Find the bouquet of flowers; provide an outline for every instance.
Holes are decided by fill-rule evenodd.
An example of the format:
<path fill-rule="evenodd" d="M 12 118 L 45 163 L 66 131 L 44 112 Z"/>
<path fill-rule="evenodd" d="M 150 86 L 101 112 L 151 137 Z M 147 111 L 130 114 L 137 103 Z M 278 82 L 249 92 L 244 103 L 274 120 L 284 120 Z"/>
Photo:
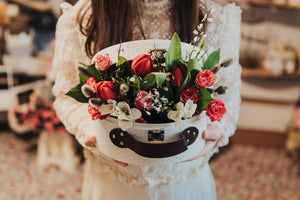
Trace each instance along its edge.
<path fill-rule="evenodd" d="M 66 94 L 76 99 L 77 101 L 90 104 L 88 110 L 93 120 L 100 119 L 104 119 L 109 116 L 119 119 L 119 126 L 124 130 L 131 128 L 134 122 L 139 123 L 162 123 L 175 122 L 175 126 L 181 127 L 183 120 L 190 118 L 203 112 L 206 112 L 211 121 L 220 121 L 227 110 L 222 100 L 214 99 L 214 93 L 223 94 L 227 87 L 221 86 L 214 90 L 212 88 L 216 80 L 215 75 L 220 68 L 228 66 L 232 60 L 229 59 L 219 64 L 220 56 L 220 50 L 217 50 L 206 56 L 204 33 L 204 26 L 207 20 L 207 14 L 194 32 L 195 36 L 194 40 L 192 41 L 193 47 L 184 59 L 182 55 L 181 42 L 178 34 L 174 34 L 170 44 L 168 50 L 154 47 L 147 52 L 142 52 L 132 60 L 128 60 L 120 55 L 121 43 L 118 55 L 118 61 L 115 63 L 112 62 L 109 54 L 96 54 L 93 59 L 90 65 L 80 64 L 79 71 L 80 83 Z"/>
<path fill-rule="evenodd" d="M 18 124 L 20 124 L 24 126 L 32 126 L 35 132 L 39 132 L 43 130 L 47 130 L 49 132 L 67 133 L 63 125 L 60 121 L 56 114 L 56 113 L 53 107 L 53 100 L 55 99 L 45 97 L 40 91 L 36 90 L 30 96 L 29 102 L 24 104 L 18 105 L 14 108 L 14 113 L 17 119 Z M 50 92 L 50 87 L 49 90 Z"/>

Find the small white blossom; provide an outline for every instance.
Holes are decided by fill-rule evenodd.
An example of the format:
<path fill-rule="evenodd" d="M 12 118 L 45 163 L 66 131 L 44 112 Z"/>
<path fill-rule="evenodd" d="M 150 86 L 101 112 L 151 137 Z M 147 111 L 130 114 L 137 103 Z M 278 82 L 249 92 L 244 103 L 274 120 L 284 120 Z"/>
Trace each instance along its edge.
<path fill-rule="evenodd" d="M 131 77 L 129 80 L 131 82 L 133 82 L 137 79 L 135 77 Z"/>
<path fill-rule="evenodd" d="M 194 35 L 198 35 L 200 33 L 196 30 L 194 30 L 193 33 Z"/>
<path fill-rule="evenodd" d="M 197 35 L 195 38 L 194 36 L 193 42 L 195 43 L 199 41 L 200 39 Z"/>
<path fill-rule="evenodd" d="M 202 27 L 203 29 L 203 24 L 202 23 L 198 25 L 197 26 L 197 30 L 200 31 L 201 31 Z"/>

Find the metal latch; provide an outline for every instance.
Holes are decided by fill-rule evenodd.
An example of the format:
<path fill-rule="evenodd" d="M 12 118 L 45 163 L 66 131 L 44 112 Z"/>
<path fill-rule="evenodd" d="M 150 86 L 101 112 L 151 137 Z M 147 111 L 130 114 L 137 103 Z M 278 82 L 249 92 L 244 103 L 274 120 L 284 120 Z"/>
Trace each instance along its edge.
<path fill-rule="evenodd" d="M 152 130 L 148 131 L 148 141 L 164 141 L 164 130 L 162 129 L 158 130 Z"/>

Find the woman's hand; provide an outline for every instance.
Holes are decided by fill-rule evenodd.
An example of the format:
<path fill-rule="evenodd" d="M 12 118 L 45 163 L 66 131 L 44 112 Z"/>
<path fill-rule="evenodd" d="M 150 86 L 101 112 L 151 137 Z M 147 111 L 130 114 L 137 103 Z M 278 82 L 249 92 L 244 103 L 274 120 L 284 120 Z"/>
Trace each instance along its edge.
<path fill-rule="evenodd" d="M 205 146 L 204 147 L 200 153 L 196 156 L 188 160 L 184 161 L 184 162 L 188 161 L 192 161 L 200 157 L 203 157 L 207 155 L 213 150 L 220 139 L 221 137 L 221 133 L 218 127 L 213 126 L 209 126 L 204 132 L 203 130 L 202 137 L 205 141 L 206 140 Z"/>
<path fill-rule="evenodd" d="M 97 147 L 95 146 L 97 141 L 97 140 L 96 136 L 92 135 L 88 135 L 90 136 L 87 136 L 84 142 L 84 144 L 88 147 L 93 148 Z M 119 164 L 119 165 L 123 167 L 127 167 L 129 165 L 126 163 L 124 163 L 120 161 L 114 160 L 115 162 Z"/>

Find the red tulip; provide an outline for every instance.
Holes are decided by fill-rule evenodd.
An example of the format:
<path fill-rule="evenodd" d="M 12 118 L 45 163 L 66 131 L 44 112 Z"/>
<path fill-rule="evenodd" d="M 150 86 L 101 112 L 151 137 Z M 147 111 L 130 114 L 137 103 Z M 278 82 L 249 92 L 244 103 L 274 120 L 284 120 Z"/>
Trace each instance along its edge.
<path fill-rule="evenodd" d="M 187 70 L 185 66 L 181 65 L 176 65 L 172 67 L 171 72 L 173 76 L 172 77 L 170 83 L 171 81 L 171 85 L 177 88 L 179 88 L 183 83 L 186 77 L 186 74 Z"/>
<path fill-rule="evenodd" d="M 131 74 L 143 77 L 152 72 L 153 70 L 153 68 L 154 60 L 152 60 L 150 55 L 145 54 L 141 54 L 134 58 L 131 65 Z"/>
<path fill-rule="evenodd" d="M 118 96 L 118 88 L 115 84 L 114 82 L 110 81 L 102 81 L 98 83 L 97 83 L 95 87 L 96 91 L 96 93 L 103 101 L 107 101 L 109 99 L 115 100 Z"/>

